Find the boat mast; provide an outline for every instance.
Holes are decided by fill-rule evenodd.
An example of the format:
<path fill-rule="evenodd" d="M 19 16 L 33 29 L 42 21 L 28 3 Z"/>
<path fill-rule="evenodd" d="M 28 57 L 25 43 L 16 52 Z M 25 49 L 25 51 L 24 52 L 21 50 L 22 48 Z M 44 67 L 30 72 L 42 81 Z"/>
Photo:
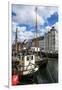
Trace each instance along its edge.
<path fill-rule="evenodd" d="M 18 49 L 17 42 L 18 37 L 17 34 L 17 29 L 16 27 L 16 31 L 15 42 L 15 51 L 17 55 L 17 47 Z"/>
<path fill-rule="evenodd" d="M 36 35 L 35 46 L 37 49 L 37 57 L 38 55 L 38 50 L 39 44 L 37 34 L 38 34 L 37 25 L 37 7 L 35 8 L 36 14 Z"/>

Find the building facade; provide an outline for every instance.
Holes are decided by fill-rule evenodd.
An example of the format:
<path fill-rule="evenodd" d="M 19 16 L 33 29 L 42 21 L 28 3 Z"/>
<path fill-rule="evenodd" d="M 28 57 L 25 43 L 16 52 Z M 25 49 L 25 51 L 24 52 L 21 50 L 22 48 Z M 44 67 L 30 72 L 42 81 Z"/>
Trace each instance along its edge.
<path fill-rule="evenodd" d="M 33 39 L 32 42 L 32 47 L 40 47 L 41 50 L 44 50 L 44 36 L 40 37 L 38 37 L 36 42 L 36 39 Z"/>
<path fill-rule="evenodd" d="M 37 41 L 38 39 L 38 41 L 37 45 L 38 43 L 38 48 L 39 46 L 42 51 L 51 53 L 58 52 L 58 31 L 53 27 L 50 29 L 51 30 L 46 33 L 45 34 L 44 36 L 40 37 L 38 37 Z M 32 47 L 35 47 L 35 43 L 36 39 L 33 39 L 32 42 Z"/>
<path fill-rule="evenodd" d="M 53 26 L 52 29 L 51 28 L 49 32 L 45 34 L 44 39 L 45 45 L 44 43 L 45 47 L 44 49 L 45 51 L 46 52 L 50 52 L 50 53 L 54 52 L 58 52 L 58 32 Z"/>

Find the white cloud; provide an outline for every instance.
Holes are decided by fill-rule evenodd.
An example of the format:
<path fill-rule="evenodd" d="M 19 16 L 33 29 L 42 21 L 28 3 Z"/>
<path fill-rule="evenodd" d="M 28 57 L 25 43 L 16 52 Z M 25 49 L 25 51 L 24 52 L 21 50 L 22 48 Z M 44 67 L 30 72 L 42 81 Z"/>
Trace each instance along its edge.
<path fill-rule="evenodd" d="M 25 26 L 23 27 L 19 27 L 18 25 L 18 34 L 17 32 L 18 36 L 18 41 L 19 41 L 23 42 L 25 39 L 28 40 L 33 38 L 34 37 L 34 33 L 30 31 L 27 31 Z M 12 33 L 12 42 L 14 42 L 15 38 L 15 34 L 16 30 L 15 28 L 14 33 Z"/>
<path fill-rule="evenodd" d="M 50 32 L 51 26 L 50 27 L 49 25 L 45 27 L 45 32 L 47 33 L 49 30 Z"/>
<path fill-rule="evenodd" d="M 45 29 L 41 28 L 43 29 L 39 29 L 39 33 L 38 36 L 43 36 L 45 32 Z"/>
<path fill-rule="evenodd" d="M 36 17 L 35 6 L 30 6 L 16 5 L 12 5 L 12 10 L 15 14 L 16 12 L 16 16 L 13 16 L 12 19 L 12 31 L 15 32 L 16 30 L 17 25 L 20 24 L 26 24 L 31 25 L 32 23 L 32 25 L 36 24 Z M 57 7 L 53 7 L 49 6 L 51 7 L 40 6 L 42 7 L 38 7 L 37 12 L 37 22 L 39 25 L 43 25 L 46 21 L 48 24 L 47 19 L 49 17 L 56 12 L 58 12 L 58 8 Z M 21 27 L 23 26 L 19 27 L 18 28 L 19 32 L 18 33 L 18 37 L 20 41 L 22 41 L 26 39 L 28 40 L 29 39 L 33 38 L 35 34 L 31 31 L 33 30 L 34 31 L 33 29 L 29 31 L 27 30 L 25 29 L 27 29 L 26 26 Z M 46 29 L 40 28 L 42 27 L 38 28 L 40 33 L 39 32 L 38 37 L 40 35 L 44 35 L 44 33 L 48 31 L 48 29 L 49 31 L 51 27 L 49 25 L 44 28 Z M 14 33 L 13 35 L 13 41 L 15 38 Z M 56 22 L 55 27 L 57 27 L 57 23 Z"/>
<path fill-rule="evenodd" d="M 20 31 L 25 32 L 26 30 L 26 26 L 19 27 L 18 25 L 18 31 L 22 32 Z"/>
<path fill-rule="evenodd" d="M 19 41 L 24 41 L 25 39 L 28 40 L 33 38 L 34 37 L 34 33 L 30 31 L 25 30 L 23 33 L 23 30 L 21 30 L 18 35 Z"/>
<path fill-rule="evenodd" d="M 22 6 L 18 5 L 20 6 L 16 5 L 13 5 L 12 11 L 16 13 L 16 16 L 13 16 L 13 21 L 18 22 L 20 24 L 36 24 L 36 15 L 35 6 Z M 43 18 L 39 16 L 38 12 L 37 15 L 37 21 L 39 25 L 40 23 L 43 24 L 44 22 Z"/>
<path fill-rule="evenodd" d="M 45 32 L 48 33 L 46 32 L 50 31 L 50 29 L 54 26 L 54 27 L 58 32 L 58 22 L 55 23 L 55 24 L 51 26 L 49 26 L 49 25 L 45 27 Z"/>
<path fill-rule="evenodd" d="M 44 6 L 42 7 L 38 7 L 38 11 L 39 15 L 43 17 L 45 19 L 47 19 L 47 17 L 50 17 L 53 13 L 58 12 L 58 8 L 53 6 Z"/>

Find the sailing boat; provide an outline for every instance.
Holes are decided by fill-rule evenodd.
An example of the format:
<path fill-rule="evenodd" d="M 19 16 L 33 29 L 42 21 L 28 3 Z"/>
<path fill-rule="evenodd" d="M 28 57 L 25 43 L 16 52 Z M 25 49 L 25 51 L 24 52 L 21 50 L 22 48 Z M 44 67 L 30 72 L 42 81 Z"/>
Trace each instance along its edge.
<path fill-rule="evenodd" d="M 24 48 L 22 48 L 21 52 L 18 53 L 18 42 L 17 37 L 18 39 L 17 34 L 17 30 L 16 28 L 16 32 L 15 45 L 15 56 L 12 57 L 13 61 L 12 59 L 13 63 L 12 67 L 13 66 L 12 68 L 14 68 L 12 69 L 16 68 L 18 72 L 19 72 L 23 75 L 33 74 L 34 72 L 38 71 L 39 68 L 37 64 L 36 66 L 35 60 L 36 62 L 36 56 L 39 56 L 38 55 L 38 52 L 37 55 L 36 55 L 34 55 L 36 54 L 32 52 L 31 49 L 27 49 L 26 47 Z M 37 7 L 36 9 L 36 37 L 37 35 Z M 36 53 L 38 51 L 38 47 L 36 47 Z M 39 40 L 36 40 L 36 44 L 37 42 Z"/>

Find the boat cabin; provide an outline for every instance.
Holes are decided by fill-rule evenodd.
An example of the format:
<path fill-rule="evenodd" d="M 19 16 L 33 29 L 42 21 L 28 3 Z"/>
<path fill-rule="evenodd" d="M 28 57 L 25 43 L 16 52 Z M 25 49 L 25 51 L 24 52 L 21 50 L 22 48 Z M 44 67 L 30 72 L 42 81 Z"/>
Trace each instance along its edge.
<path fill-rule="evenodd" d="M 35 73 L 38 69 L 38 67 L 35 63 L 35 55 L 24 55 L 26 56 L 21 56 L 20 58 L 20 62 L 19 66 L 20 66 L 19 70 L 23 72 L 23 75 L 29 74 L 33 72 L 34 71 Z"/>

